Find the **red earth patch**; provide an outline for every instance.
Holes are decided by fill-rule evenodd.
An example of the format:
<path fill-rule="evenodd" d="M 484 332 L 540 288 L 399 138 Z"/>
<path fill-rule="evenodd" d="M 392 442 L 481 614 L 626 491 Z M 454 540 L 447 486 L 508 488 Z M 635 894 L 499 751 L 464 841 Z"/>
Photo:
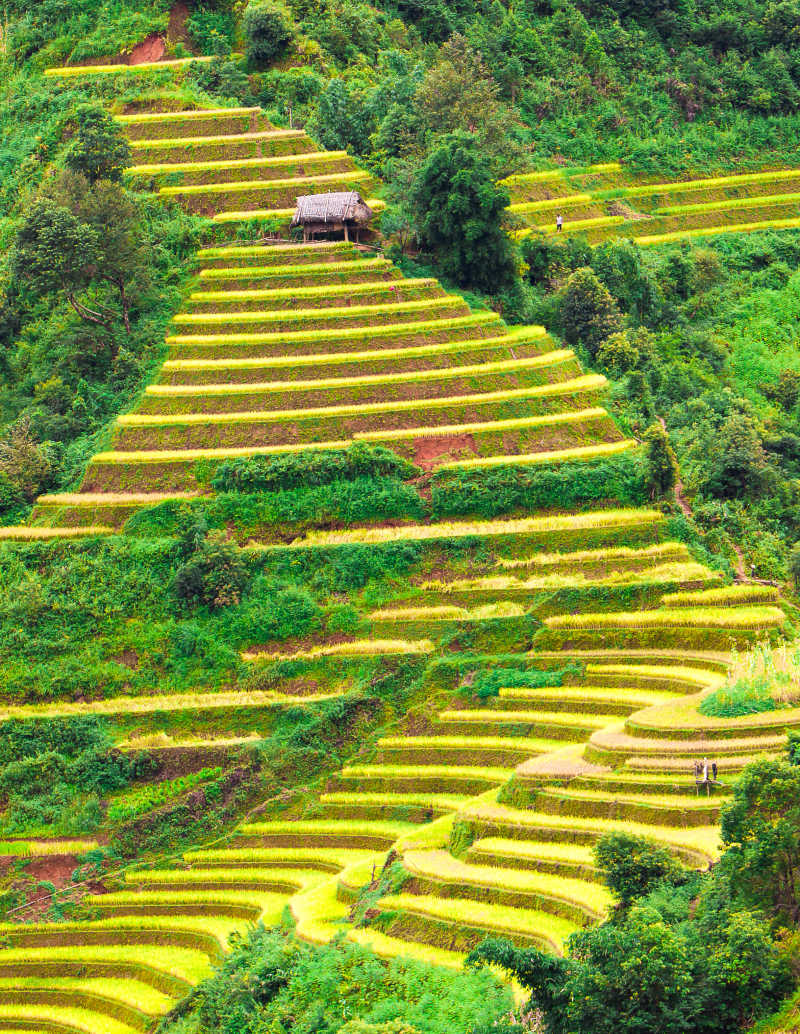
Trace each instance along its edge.
<path fill-rule="evenodd" d="M 413 444 L 415 452 L 414 463 L 424 470 L 432 470 L 439 460 L 463 458 L 465 454 L 472 455 L 476 454 L 474 439 L 470 434 L 454 435 L 415 439 Z"/>
<path fill-rule="evenodd" d="M 131 52 L 128 63 L 132 65 L 155 62 L 162 60 L 166 53 L 166 42 L 163 36 L 156 33 L 152 33 L 141 42 L 135 46 Z"/>

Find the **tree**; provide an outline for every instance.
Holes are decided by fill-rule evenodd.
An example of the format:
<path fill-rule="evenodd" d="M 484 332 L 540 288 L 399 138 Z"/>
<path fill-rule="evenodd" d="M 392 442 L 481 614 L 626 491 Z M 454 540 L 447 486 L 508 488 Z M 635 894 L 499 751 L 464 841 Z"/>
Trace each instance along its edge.
<path fill-rule="evenodd" d="M 679 475 L 679 468 L 676 456 L 670 442 L 666 431 L 660 423 L 654 423 L 644 432 L 643 439 L 647 448 L 647 474 L 648 488 L 652 499 L 663 498 L 671 494 L 675 488 Z"/>
<path fill-rule="evenodd" d="M 146 258 L 140 241 L 137 206 L 120 184 L 103 180 L 91 185 L 82 174 L 65 172 L 48 186 L 48 192 L 33 203 L 18 233 L 11 259 L 12 272 L 36 295 L 43 296 L 60 292 L 83 321 L 111 329 L 117 315 L 106 305 L 95 289 L 103 283 L 112 286 L 119 301 L 126 331 L 130 334 L 130 307 L 129 284 L 145 276 Z M 90 288 L 95 288 L 90 302 L 86 296 Z"/>
<path fill-rule="evenodd" d="M 661 880 L 678 877 L 680 868 L 667 849 L 644 837 L 620 832 L 606 834 L 600 839 L 594 849 L 596 862 L 608 887 L 617 897 L 624 908 L 630 906 L 634 900 L 643 896 Z"/>
<path fill-rule="evenodd" d="M 732 882 L 736 884 L 747 899 L 789 920 L 795 926 L 800 920 L 800 767 L 781 760 L 762 760 L 749 765 L 735 785 L 732 802 L 722 810 L 721 839 L 728 849 L 723 860 Z"/>
<path fill-rule="evenodd" d="M 494 158 L 515 151 L 510 139 L 511 117 L 500 100 L 498 87 L 480 54 L 472 48 L 464 37 L 456 33 L 441 48 L 438 61 L 429 69 L 414 96 L 414 103 L 422 131 L 433 137 L 459 131 L 469 132 L 479 138 L 484 153 Z"/>
<path fill-rule="evenodd" d="M 270 0 L 261 0 L 250 4 L 245 10 L 242 22 L 242 26 L 246 42 L 246 55 L 249 63 L 257 67 L 263 67 L 275 61 L 286 49 L 293 36 L 292 29 L 285 11 Z"/>
<path fill-rule="evenodd" d="M 7 505 L 20 497 L 29 503 L 34 501 L 40 493 L 49 483 L 52 476 L 52 464 L 45 448 L 40 445 L 32 432 L 29 419 L 23 417 L 11 426 L 4 440 L 0 441 L 0 475 L 3 479 L 0 491 L 5 487 L 5 500 Z"/>
<path fill-rule="evenodd" d="M 101 179 L 119 182 L 123 171 L 129 162 L 131 151 L 130 146 L 119 125 L 105 110 L 95 105 L 86 104 L 76 108 L 68 120 L 65 129 L 70 138 L 64 154 L 64 163 L 66 167 L 85 176 L 91 184 Z"/>
<path fill-rule="evenodd" d="M 443 273 L 461 286 L 491 292 L 498 292 L 512 283 L 516 273 L 516 261 L 511 241 L 500 224 L 509 201 L 508 193 L 494 183 L 488 161 L 475 135 L 459 132 L 444 137 L 422 166 L 412 186 L 411 206 L 422 246 L 433 254 Z"/>
<path fill-rule="evenodd" d="M 800 542 L 794 545 L 789 555 L 789 571 L 797 590 L 800 590 Z"/>
<path fill-rule="evenodd" d="M 758 494 L 764 489 L 768 473 L 767 459 L 759 433 L 752 419 L 742 413 L 734 412 L 725 421 L 716 439 L 715 448 L 704 487 L 712 495 L 722 498 L 739 498 L 744 495 Z"/>
<path fill-rule="evenodd" d="M 602 343 L 611 335 L 622 330 L 622 316 L 616 303 L 607 289 L 589 267 L 583 267 L 576 270 L 570 277 L 560 297 L 560 319 L 564 338 L 572 345 L 582 344 L 594 358 Z"/>
<path fill-rule="evenodd" d="M 26 282 L 35 295 L 46 295 L 61 291 L 78 315 L 84 320 L 107 327 L 110 321 L 107 316 L 86 306 L 78 297 L 89 285 L 99 246 L 98 232 L 77 218 L 69 209 L 50 198 L 42 197 L 33 202 L 18 233 L 11 259 L 11 271 L 21 282 Z"/>

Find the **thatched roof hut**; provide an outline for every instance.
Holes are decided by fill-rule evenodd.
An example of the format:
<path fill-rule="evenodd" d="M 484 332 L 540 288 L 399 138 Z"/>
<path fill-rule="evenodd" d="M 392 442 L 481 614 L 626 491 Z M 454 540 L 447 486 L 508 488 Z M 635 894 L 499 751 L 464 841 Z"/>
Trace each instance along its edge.
<path fill-rule="evenodd" d="M 346 191 L 302 196 L 297 198 L 295 213 L 291 225 L 303 227 L 305 241 L 317 233 L 343 231 L 346 240 L 350 240 L 350 230 L 355 230 L 356 240 L 360 228 L 368 225 L 373 213 L 357 191 Z"/>

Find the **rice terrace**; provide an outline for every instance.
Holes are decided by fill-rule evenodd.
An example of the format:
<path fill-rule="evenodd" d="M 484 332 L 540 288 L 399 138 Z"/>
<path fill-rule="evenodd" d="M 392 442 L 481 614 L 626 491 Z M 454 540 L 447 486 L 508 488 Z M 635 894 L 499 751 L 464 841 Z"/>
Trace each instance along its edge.
<path fill-rule="evenodd" d="M 0 32 L 0 1033 L 69 1034 L 783 1034 L 800 1029 L 800 1 L 788 0 L 7 0 Z"/>

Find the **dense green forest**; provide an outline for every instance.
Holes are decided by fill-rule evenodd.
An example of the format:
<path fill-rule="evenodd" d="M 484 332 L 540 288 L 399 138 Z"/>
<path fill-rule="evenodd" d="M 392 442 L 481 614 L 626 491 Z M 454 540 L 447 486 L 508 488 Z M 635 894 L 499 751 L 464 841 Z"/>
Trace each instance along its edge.
<path fill-rule="evenodd" d="M 96 923 L 144 928 L 147 911 L 126 898 L 139 860 L 166 916 L 192 871 L 184 851 L 231 851 L 241 887 L 226 898 L 201 870 L 178 951 L 220 939 L 217 918 L 196 919 L 221 901 L 234 930 L 226 956 L 216 943 L 207 963 L 176 955 L 147 1004 L 114 1006 L 113 1021 L 168 1034 L 642 1034 L 797 1030 L 800 749 L 796 740 L 798 659 L 777 644 L 795 638 L 800 570 L 800 223 L 703 235 L 702 226 L 649 245 L 613 232 L 614 220 L 639 218 L 623 199 L 604 238 L 548 232 L 513 210 L 520 175 L 613 166 L 608 191 L 726 175 L 778 173 L 800 165 L 800 0 L 195 0 L 5 0 L 0 22 L 0 531 L 34 522 L 0 549 L 0 837 L 8 852 L 0 878 L 1 917 L 19 925 Z M 284 215 L 227 224 L 149 189 L 164 169 L 139 177 L 119 114 L 260 108 L 273 130 L 305 130 L 319 151 L 348 152 L 382 205 L 363 259 L 390 259 L 420 293 L 434 276 L 469 305 L 463 320 L 503 317 L 492 335 L 540 325 L 582 374 L 597 374 L 622 447 L 583 461 L 579 426 L 559 462 L 453 462 L 434 470 L 386 436 L 364 441 L 198 460 L 191 473 L 198 492 L 167 491 L 117 522 L 116 534 L 34 541 L 39 496 L 80 491 L 92 456 L 114 446 L 114 419 L 132 411 L 170 353 L 164 337 L 197 275 L 197 249 L 291 236 Z M 537 869 L 522 853 L 514 889 L 492 897 L 491 861 L 464 908 L 472 941 L 405 915 L 412 893 L 451 902 L 459 875 L 412 873 L 401 854 L 448 848 L 454 864 L 479 864 L 481 837 L 513 857 L 526 808 L 542 822 L 596 823 Z M 373 760 L 378 741 L 394 738 L 381 779 L 411 780 L 392 752 L 417 735 L 427 774 L 389 821 L 347 798 L 347 766 Z M 355 869 L 329 900 L 290 851 L 268 893 L 258 884 L 292 821 L 311 822 L 301 853 L 321 846 L 324 872 Z M 124 61 L 146 40 L 158 41 L 156 59 L 210 58 L 146 75 L 45 76 L 46 69 Z M 632 712 L 646 714 L 662 705 L 665 725 L 631 724 L 644 761 L 627 769 L 614 741 Z M 442 706 L 445 723 L 474 708 L 484 740 L 476 747 L 465 717 L 442 756 L 428 753 Z M 509 743 L 515 735 L 558 762 L 526 784 Z M 324 793 L 340 794 L 350 840 L 326 849 Z M 550 776 L 559 793 L 578 775 L 581 812 L 537 797 Z M 559 943 L 512 925 L 513 909 L 553 919 Z M 416 957 L 369 950 L 365 932 L 424 945 Z M 621 671 L 589 672 L 598 642 L 613 662 L 641 663 L 630 686 Z M 138 959 L 86 990 L 100 997 L 140 973 Z M 652 609 L 685 638 L 640 631 L 634 620 Z M 555 877 L 592 890 L 553 911 Z M 483 827 L 452 818 L 469 796 L 486 808 Z M 729 766 L 719 787 L 697 769 L 717 750 Z M 466 767 L 465 791 L 438 792 L 447 765 Z M 561 719 L 582 682 L 607 694 Z M 291 909 L 273 886 L 309 892 L 313 907 Z M 605 727 L 612 730 L 601 751 L 569 755 Z M 766 671 L 743 674 L 740 653 L 756 649 Z M 87 1033 L 84 999 L 68 1025 L 47 1027 Z M 48 867 L 46 850 L 69 837 L 65 860 Z M 389 849 L 378 868 L 357 834 Z M 721 828 L 722 850 L 710 849 L 699 828 Z M 57 979 L 72 980 L 75 957 L 65 950 Z M 482 926 L 474 912 L 488 901 L 500 918 Z M 501 522 L 522 538 L 507 545 L 492 537 Z M 166 950 L 168 924 L 141 943 Z M 465 764 L 462 753 L 498 752 Z"/>

